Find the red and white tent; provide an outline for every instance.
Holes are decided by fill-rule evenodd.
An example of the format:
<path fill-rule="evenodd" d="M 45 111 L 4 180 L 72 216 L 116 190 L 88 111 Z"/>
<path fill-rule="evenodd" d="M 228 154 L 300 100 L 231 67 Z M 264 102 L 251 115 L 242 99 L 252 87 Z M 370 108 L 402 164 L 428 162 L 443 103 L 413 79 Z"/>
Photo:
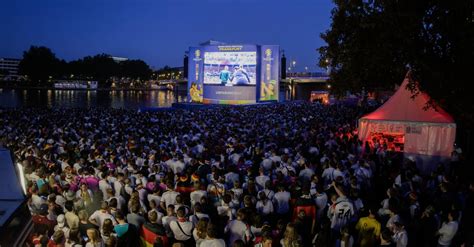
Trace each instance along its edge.
<path fill-rule="evenodd" d="M 359 138 L 364 142 L 369 139 L 373 133 L 378 133 L 400 135 L 404 135 L 404 153 L 427 155 L 434 156 L 449 157 L 452 151 L 456 133 L 456 125 L 452 117 L 447 113 L 438 107 L 430 107 L 426 109 L 426 104 L 430 99 L 428 95 L 422 92 L 415 97 L 412 97 L 412 92 L 407 87 L 409 79 L 407 75 L 399 88 L 389 100 L 372 113 L 366 115 L 359 119 L 358 128 Z"/>

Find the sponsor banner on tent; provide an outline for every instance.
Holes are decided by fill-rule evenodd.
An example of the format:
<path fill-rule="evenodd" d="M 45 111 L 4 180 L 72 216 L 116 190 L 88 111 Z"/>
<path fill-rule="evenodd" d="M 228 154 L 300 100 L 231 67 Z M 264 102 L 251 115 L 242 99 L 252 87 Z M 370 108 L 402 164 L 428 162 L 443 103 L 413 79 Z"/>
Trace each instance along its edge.
<path fill-rule="evenodd" d="M 405 124 L 395 123 L 375 123 L 373 122 L 368 125 L 368 133 L 385 133 L 396 134 L 400 134 L 405 132 Z"/>

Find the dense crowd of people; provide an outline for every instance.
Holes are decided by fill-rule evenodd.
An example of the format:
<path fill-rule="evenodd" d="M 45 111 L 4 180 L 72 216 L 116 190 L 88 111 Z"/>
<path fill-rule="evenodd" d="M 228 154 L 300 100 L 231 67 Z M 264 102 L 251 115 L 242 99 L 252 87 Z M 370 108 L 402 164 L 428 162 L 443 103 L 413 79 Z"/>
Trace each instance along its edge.
<path fill-rule="evenodd" d="M 30 246 L 82 246 L 91 247 L 114 246 L 270 246 L 294 247 L 299 246 L 457 246 L 461 244 L 472 247 L 474 184 L 461 169 L 465 164 L 460 150 L 454 152 L 451 161 L 427 173 L 417 169 L 415 162 L 385 148 L 383 143 L 375 142 L 362 143 L 357 137 L 356 120 L 369 109 L 363 107 L 338 104 L 327 106 L 308 103 L 288 103 L 255 106 L 215 107 L 206 109 L 147 112 L 117 109 L 0 109 L 0 143 L 13 152 L 17 162 L 21 163 L 26 175 L 28 205 L 33 216 L 34 229 L 29 241 Z"/>

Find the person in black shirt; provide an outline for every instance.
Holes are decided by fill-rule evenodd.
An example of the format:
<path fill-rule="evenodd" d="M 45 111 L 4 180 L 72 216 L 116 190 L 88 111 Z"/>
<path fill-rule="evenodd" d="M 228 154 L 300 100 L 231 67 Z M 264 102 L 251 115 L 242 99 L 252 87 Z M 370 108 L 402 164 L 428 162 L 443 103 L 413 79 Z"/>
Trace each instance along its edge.
<path fill-rule="evenodd" d="M 82 238 L 88 237 L 87 236 L 87 230 L 93 228 L 93 229 L 97 229 L 97 226 L 88 221 L 89 216 L 85 210 L 82 210 L 78 212 L 79 222 L 79 231 Z"/>

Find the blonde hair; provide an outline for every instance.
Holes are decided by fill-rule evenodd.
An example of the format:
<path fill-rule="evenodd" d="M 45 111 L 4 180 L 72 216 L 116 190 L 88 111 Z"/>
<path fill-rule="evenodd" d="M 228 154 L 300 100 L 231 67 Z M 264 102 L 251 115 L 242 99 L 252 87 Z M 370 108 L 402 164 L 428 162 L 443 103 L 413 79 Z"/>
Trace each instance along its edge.
<path fill-rule="evenodd" d="M 292 223 L 288 223 L 287 225 L 284 233 L 283 246 L 287 247 L 294 246 L 300 246 L 299 240 L 301 239 L 296 231 L 295 225 Z"/>
<path fill-rule="evenodd" d="M 204 218 L 199 220 L 196 226 L 197 236 L 201 239 L 205 239 L 207 236 L 207 232 L 208 222 L 206 218 Z"/>
<path fill-rule="evenodd" d="M 94 228 L 89 228 L 91 229 L 87 229 L 87 234 L 89 238 L 90 236 L 90 241 L 93 243 L 97 243 L 101 242 L 101 240 L 98 230 Z"/>

